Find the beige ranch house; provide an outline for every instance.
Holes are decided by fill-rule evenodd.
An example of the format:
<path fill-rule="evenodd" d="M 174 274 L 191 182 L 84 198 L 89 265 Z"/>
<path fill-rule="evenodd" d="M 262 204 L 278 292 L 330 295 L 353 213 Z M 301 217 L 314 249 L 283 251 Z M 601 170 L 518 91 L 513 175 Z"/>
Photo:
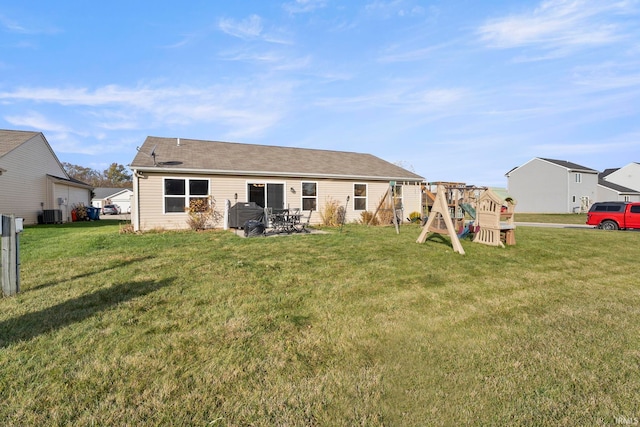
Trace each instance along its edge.
<path fill-rule="evenodd" d="M 64 169 L 42 132 L 32 131 L 10 130 L 0 130 L 0 213 L 23 218 L 25 224 L 70 222 L 73 206 L 81 204 L 89 206 L 91 198 L 92 186 L 71 178 Z"/>
<path fill-rule="evenodd" d="M 225 204 L 253 202 L 258 206 L 276 209 L 299 208 L 305 212 L 312 211 L 311 224 L 320 223 L 323 209 L 327 202 L 336 201 L 346 208 L 346 222 L 359 221 L 364 211 L 374 212 L 393 183 L 397 202 L 402 204 L 405 220 L 411 212 L 422 212 L 421 184 L 425 178 L 370 154 L 310 149 L 174 138 L 149 137 L 144 142 L 130 166 L 134 174 L 131 222 L 136 232 L 157 229 L 188 229 L 186 209 L 193 198 L 211 197 L 216 202 L 216 210 L 223 214 Z"/>

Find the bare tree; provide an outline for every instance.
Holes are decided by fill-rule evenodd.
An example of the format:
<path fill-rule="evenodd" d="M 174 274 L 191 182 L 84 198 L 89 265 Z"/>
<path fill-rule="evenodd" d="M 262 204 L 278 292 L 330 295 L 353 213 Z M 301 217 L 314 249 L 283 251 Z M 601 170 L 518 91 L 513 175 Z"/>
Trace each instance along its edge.
<path fill-rule="evenodd" d="M 131 187 L 132 181 L 132 175 L 126 171 L 125 166 L 116 163 L 112 163 L 109 168 L 101 172 L 90 168 L 63 162 L 63 166 L 70 177 L 95 187 L 109 187 L 124 188 Z"/>

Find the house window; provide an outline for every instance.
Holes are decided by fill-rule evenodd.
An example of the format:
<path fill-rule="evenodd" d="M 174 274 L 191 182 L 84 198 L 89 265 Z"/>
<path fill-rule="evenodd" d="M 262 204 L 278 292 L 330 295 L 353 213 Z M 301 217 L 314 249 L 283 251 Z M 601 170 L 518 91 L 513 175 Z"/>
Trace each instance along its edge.
<path fill-rule="evenodd" d="M 306 211 L 317 210 L 317 182 L 302 182 L 302 210 Z"/>
<path fill-rule="evenodd" d="M 354 184 L 354 210 L 367 210 L 367 184 Z"/>
<path fill-rule="evenodd" d="M 392 187 L 392 194 L 393 198 L 395 201 L 395 209 L 403 209 L 403 191 L 402 185 L 396 185 Z"/>
<path fill-rule="evenodd" d="M 572 202 L 575 203 L 576 201 L 576 196 L 574 196 L 576 195 L 572 196 Z"/>
<path fill-rule="evenodd" d="M 183 213 L 188 206 L 191 200 L 202 199 L 207 199 L 209 195 L 209 180 L 205 179 L 180 179 L 168 178 L 164 180 L 164 209 L 165 213 Z"/>
<path fill-rule="evenodd" d="M 626 195 L 628 196 L 624 196 L 624 201 L 626 202 L 630 202 L 630 196 Z"/>
<path fill-rule="evenodd" d="M 581 183 L 582 181 L 582 177 L 581 173 L 576 173 L 575 176 L 575 182 L 577 183 Z"/>

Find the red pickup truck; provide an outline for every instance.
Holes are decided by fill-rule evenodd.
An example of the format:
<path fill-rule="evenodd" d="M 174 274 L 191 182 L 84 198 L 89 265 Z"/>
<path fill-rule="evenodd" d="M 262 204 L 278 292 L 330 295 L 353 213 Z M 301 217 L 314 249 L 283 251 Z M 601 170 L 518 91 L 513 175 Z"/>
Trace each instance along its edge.
<path fill-rule="evenodd" d="M 593 225 L 606 230 L 631 229 L 640 229 L 640 202 L 599 202 L 592 205 L 587 214 L 587 219 L 586 224 Z"/>

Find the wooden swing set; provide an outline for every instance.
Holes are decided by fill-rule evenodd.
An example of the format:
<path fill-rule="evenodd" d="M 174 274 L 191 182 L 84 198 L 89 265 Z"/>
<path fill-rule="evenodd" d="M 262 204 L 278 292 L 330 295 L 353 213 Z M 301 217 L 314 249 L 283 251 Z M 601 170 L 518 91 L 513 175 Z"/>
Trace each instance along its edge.
<path fill-rule="evenodd" d="M 479 188 L 471 187 L 453 183 L 437 183 L 437 190 L 435 195 L 430 192 L 433 203 L 427 220 L 417 240 L 418 243 L 424 243 L 430 233 L 449 235 L 454 252 L 465 254 L 459 239 L 458 229 L 463 229 L 465 211 L 473 220 L 474 242 L 494 246 L 515 245 L 515 229 L 514 216 L 515 200 L 501 190 L 484 188 L 477 200 L 471 194 L 476 194 Z M 447 195 L 453 200 L 453 204 L 448 203 Z M 459 226 L 454 224 L 454 219 Z"/>
<path fill-rule="evenodd" d="M 393 219 L 392 220 L 396 230 L 396 233 L 399 234 L 399 223 L 397 214 L 396 203 L 397 205 L 396 197 L 394 189 L 396 182 L 394 181 L 390 181 L 387 190 L 381 200 L 376 210 L 373 215 L 368 222 L 367 225 L 371 225 L 374 220 L 380 211 L 387 211 L 391 210 Z"/>
<path fill-rule="evenodd" d="M 449 235 L 454 251 L 464 255 L 465 252 L 461 244 L 454 226 L 446 196 L 446 188 L 444 184 L 438 184 L 436 193 L 431 210 L 426 223 L 423 228 L 421 233 L 417 239 L 417 243 L 424 243 L 429 233 L 436 233 L 442 235 Z"/>

